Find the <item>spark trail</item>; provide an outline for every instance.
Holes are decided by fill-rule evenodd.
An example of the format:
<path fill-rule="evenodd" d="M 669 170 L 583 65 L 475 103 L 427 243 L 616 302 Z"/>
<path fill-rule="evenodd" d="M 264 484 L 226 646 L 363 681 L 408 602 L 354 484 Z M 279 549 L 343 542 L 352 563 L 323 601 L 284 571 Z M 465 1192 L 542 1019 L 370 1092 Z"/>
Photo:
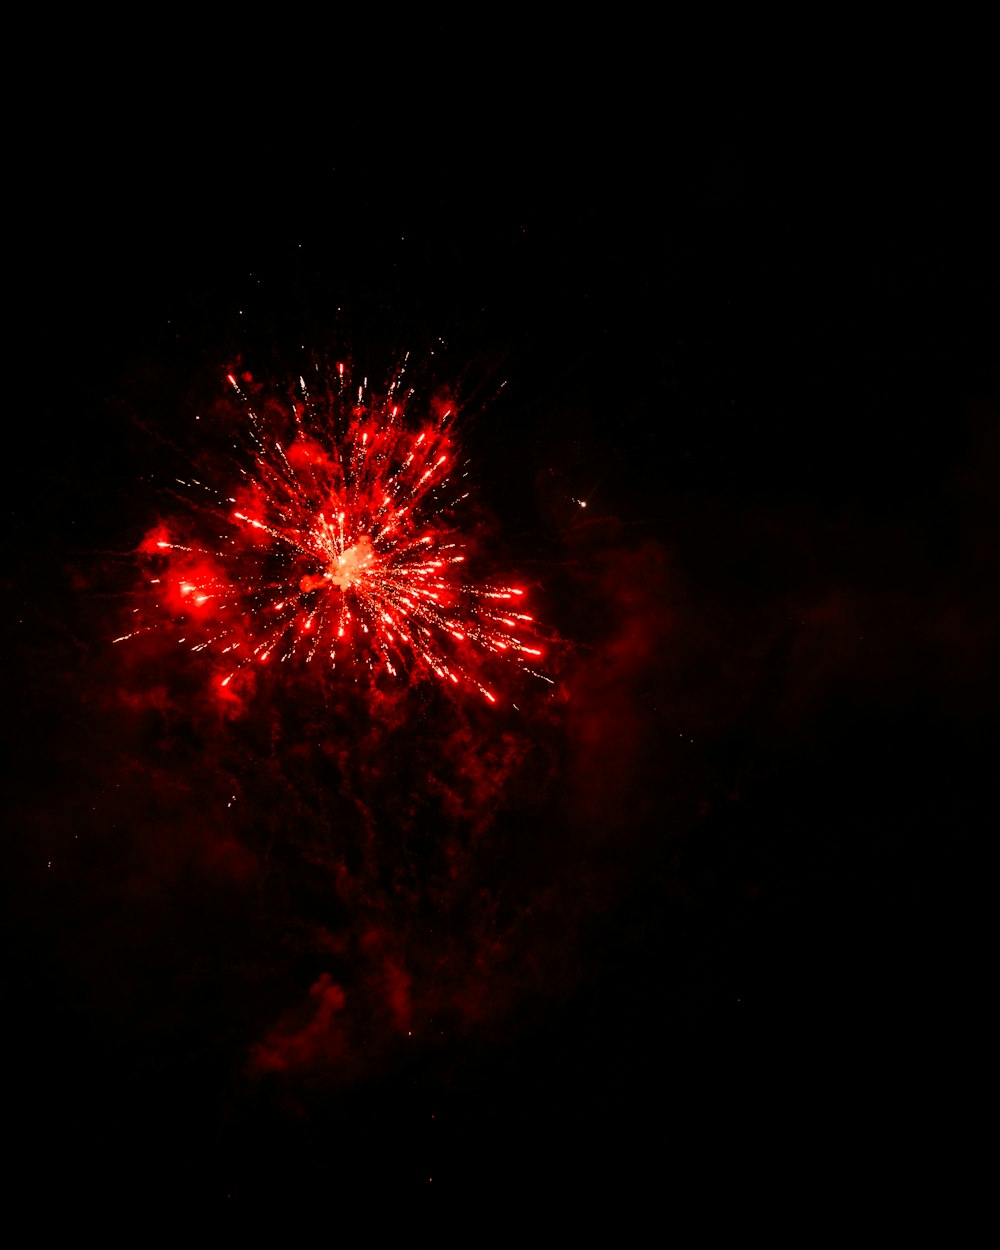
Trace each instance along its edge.
<path fill-rule="evenodd" d="M 455 519 L 465 498 L 450 407 L 433 403 L 428 417 L 414 424 L 404 410 L 414 394 L 401 388 L 405 361 L 383 398 L 371 396 L 366 381 L 354 389 L 342 363 L 328 373 L 313 397 L 302 377 L 289 404 L 264 418 L 255 409 L 248 377 L 227 376 L 245 411 L 245 443 L 237 449 L 236 487 L 224 492 L 196 478 L 177 482 L 200 497 L 195 514 L 228 529 L 212 545 L 188 536 L 177 523 L 161 525 L 142 544 L 157 611 L 179 630 L 177 642 L 219 658 L 219 684 L 225 688 L 255 665 L 299 661 L 333 670 L 345 662 L 398 680 L 429 675 L 455 687 L 472 687 L 493 704 L 498 698 L 488 681 L 494 660 L 507 660 L 547 682 L 551 679 L 529 667 L 542 653 L 534 643 L 532 617 L 521 611 L 525 592 L 517 586 L 493 583 L 475 584 L 462 576 L 467 553 Z"/>

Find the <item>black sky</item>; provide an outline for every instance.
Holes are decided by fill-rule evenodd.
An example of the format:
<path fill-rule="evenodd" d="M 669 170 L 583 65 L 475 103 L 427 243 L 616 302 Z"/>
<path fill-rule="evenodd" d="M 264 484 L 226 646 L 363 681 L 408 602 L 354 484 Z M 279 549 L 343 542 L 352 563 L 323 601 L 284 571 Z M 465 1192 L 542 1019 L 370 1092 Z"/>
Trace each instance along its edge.
<path fill-rule="evenodd" d="M 92 1205 L 336 1208 L 345 1221 L 375 1198 L 431 1212 L 474 1194 L 509 1206 L 540 1192 L 581 1216 L 585 1194 L 610 1194 L 632 1210 L 753 1205 L 768 1219 L 791 1189 L 828 1203 L 873 1197 L 913 1203 L 912 1176 L 954 1184 L 947 1156 L 982 1093 L 974 1063 L 986 997 L 981 889 L 993 821 L 998 444 L 996 205 L 987 150 L 961 110 L 895 109 L 849 122 L 841 109 L 752 111 L 707 80 L 688 94 L 618 70 L 601 90 L 521 67 L 532 98 L 507 105 L 518 85 L 493 72 L 372 77 L 371 94 L 398 100 L 383 125 L 363 120 L 344 85 L 297 103 L 286 75 L 210 106 L 168 79 L 156 106 L 130 111 L 134 83 L 113 79 L 31 146 L 19 260 L 30 280 L 17 297 L 29 398 L 10 413 L 4 621 L 8 670 L 5 903 L 9 1132 L 21 1192 L 57 1192 Z M 127 554 L 154 518 L 155 432 L 178 430 L 235 360 L 266 374 L 302 345 L 337 349 L 339 336 L 376 367 L 441 340 L 439 370 L 508 386 L 470 422 L 466 439 L 482 501 L 536 578 L 539 605 L 569 646 L 567 725 L 538 733 L 553 767 L 540 800 L 506 810 L 473 875 L 538 915 L 530 949 L 513 943 L 495 989 L 510 1009 L 414 1053 L 387 1044 L 348 1081 L 313 1071 L 282 1086 L 248 1076 L 248 1056 L 324 971 L 287 938 L 324 912 L 298 842 L 258 867 L 268 812 L 239 826 L 233 841 L 257 865 L 247 877 L 212 860 L 192 811 L 212 782 L 198 770 L 198 737 L 131 737 L 112 697 L 122 678 L 107 650 Z M 159 806 L 181 775 L 193 796 L 171 812 Z"/>

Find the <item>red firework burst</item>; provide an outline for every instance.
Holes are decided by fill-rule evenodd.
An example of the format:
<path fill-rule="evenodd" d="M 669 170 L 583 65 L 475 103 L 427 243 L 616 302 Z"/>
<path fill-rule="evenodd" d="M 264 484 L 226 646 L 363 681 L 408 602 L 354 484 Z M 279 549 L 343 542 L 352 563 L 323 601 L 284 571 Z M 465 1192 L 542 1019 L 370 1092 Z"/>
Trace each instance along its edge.
<path fill-rule="evenodd" d="M 543 653 L 532 639 L 532 618 L 521 610 L 525 592 L 515 585 L 476 584 L 462 577 L 466 553 L 454 518 L 468 494 L 454 479 L 457 453 L 451 407 L 433 403 L 431 416 L 416 425 L 405 415 L 400 371 L 382 400 L 369 394 L 366 382 L 354 390 L 341 363 L 314 398 L 302 379 L 285 415 L 286 436 L 259 415 L 234 375 L 227 378 L 245 406 L 247 438 L 236 465 L 237 485 L 223 492 L 197 479 L 180 483 L 208 498 L 196 510 L 229 530 L 210 545 L 177 533 L 177 524 L 160 525 L 142 543 L 158 611 L 179 629 L 178 642 L 219 658 L 222 688 L 253 665 L 296 660 L 333 670 L 344 661 L 393 677 L 429 675 L 455 686 L 472 686 L 493 704 L 497 698 L 486 683 L 487 660 L 503 657 L 548 682 L 527 666 Z"/>

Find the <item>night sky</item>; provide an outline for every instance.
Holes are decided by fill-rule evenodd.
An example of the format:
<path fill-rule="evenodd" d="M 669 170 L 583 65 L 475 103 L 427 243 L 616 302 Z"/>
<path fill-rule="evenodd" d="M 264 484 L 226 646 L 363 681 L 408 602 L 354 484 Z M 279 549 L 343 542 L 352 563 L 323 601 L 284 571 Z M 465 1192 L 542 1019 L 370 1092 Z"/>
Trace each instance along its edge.
<path fill-rule="evenodd" d="M 585 1227 L 591 1211 L 777 1220 L 792 1193 L 813 1211 L 952 1203 L 976 1178 L 963 1149 L 981 1097 L 986 845 L 995 823 L 1000 435 L 997 378 L 997 199 L 979 132 L 925 108 L 848 124 L 833 106 L 812 117 L 752 116 L 732 98 L 662 93 L 656 75 L 625 72 L 573 94 L 573 75 L 537 82 L 530 58 L 510 80 L 473 62 L 371 79 L 377 122 L 340 79 L 298 100 L 294 72 L 228 71 L 238 89 L 211 104 L 168 80 L 130 109 L 141 74 L 100 80 L 26 156 L 19 358 L 8 363 L 26 390 L 5 421 L 4 640 L 6 675 L 3 891 L 7 1181 L 30 1202 L 92 1210 L 326 1213 L 330 1229 L 458 1209 L 524 1211 L 535 1197 Z M 511 675 L 512 711 L 406 679 L 385 699 L 290 671 L 222 709 L 199 658 L 166 646 L 114 647 L 132 608 L 143 535 L 178 508 L 163 479 L 197 448 L 235 368 L 284 386 L 307 354 L 348 359 L 378 385 L 407 350 L 433 385 L 460 395 L 479 554 L 527 585 L 555 687 Z"/>

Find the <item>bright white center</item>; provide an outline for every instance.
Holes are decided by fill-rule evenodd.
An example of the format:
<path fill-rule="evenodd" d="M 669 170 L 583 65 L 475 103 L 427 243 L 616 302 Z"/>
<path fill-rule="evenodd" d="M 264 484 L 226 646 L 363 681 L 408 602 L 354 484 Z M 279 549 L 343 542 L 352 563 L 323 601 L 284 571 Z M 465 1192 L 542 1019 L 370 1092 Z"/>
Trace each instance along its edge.
<path fill-rule="evenodd" d="M 328 567 L 325 576 L 343 591 L 361 577 L 374 560 L 375 552 L 369 537 L 366 535 L 359 538 L 357 542 L 338 556 Z"/>

